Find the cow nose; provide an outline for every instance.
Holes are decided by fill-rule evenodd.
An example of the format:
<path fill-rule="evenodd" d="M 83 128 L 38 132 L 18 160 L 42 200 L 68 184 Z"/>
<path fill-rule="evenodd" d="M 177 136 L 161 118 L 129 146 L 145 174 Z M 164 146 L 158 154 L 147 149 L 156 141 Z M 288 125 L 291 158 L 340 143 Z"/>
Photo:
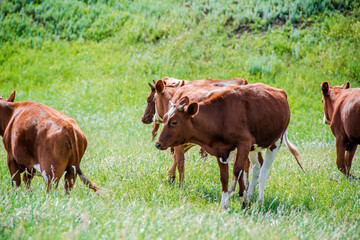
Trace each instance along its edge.
<path fill-rule="evenodd" d="M 155 146 L 157 149 L 161 150 L 161 144 L 160 143 L 156 143 Z"/>

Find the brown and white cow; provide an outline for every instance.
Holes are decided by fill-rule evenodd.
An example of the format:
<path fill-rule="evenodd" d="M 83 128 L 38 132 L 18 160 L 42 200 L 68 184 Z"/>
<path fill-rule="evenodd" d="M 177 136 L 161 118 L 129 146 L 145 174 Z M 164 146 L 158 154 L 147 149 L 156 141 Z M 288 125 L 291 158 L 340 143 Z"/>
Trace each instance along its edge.
<path fill-rule="evenodd" d="M 8 99 L 0 98 L 0 134 L 3 138 L 3 142 L 7 153 L 7 163 L 12 179 L 13 184 L 18 188 L 21 183 L 21 173 L 23 173 L 23 180 L 27 189 L 30 188 L 31 181 L 34 175 L 40 174 L 47 185 L 47 193 L 51 188 L 53 182 L 57 188 L 60 177 L 65 173 L 65 189 L 68 194 L 73 187 L 77 174 L 84 183 L 95 192 L 101 189 L 87 178 L 82 172 L 80 168 L 80 162 L 87 146 L 87 140 L 84 134 L 80 129 L 75 120 L 54 109 L 42 104 L 28 101 L 24 102 L 14 102 L 15 96 L 15 89 Z"/>
<path fill-rule="evenodd" d="M 171 100 L 175 102 L 185 94 L 193 101 L 200 101 L 205 99 L 214 94 L 224 91 L 226 86 L 237 85 L 246 85 L 248 80 L 237 78 L 227 80 L 217 80 L 209 79 L 190 81 L 185 82 L 183 79 L 180 84 L 172 79 L 173 82 L 169 83 L 168 78 L 166 81 L 160 80 L 157 81 L 154 86 L 150 84 L 152 91 L 148 97 L 148 106 L 142 119 L 149 119 L 149 115 L 146 113 L 153 112 L 154 123 L 161 123 L 163 115 L 170 109 L 169 101 Z M 179 174 L 179 186 L 184 182 L 184 155 L 194 144 L 184 144 L 186 145 L 176 146 L 173 149 L 173 163 L 168 172 L 169 180 L 174 181 L 176 173 L 176 168 L 178 168 Z M 154 110 L 150 110 L 149 100 L 152 99 Z M 231 188 L 235 188 L 234 182 Z"/>
<path fill-rule="evenodd" d="M 360 144 L 360 88 L 350 88 L 350 82 L 348 82 L 343 86 L 337 86 L 331 87 L 328 82 L 324 81 L 321 86 L 323 96 L 322 99 L 324 111 L 324 123 L 329 125 L 336 139 L 336 147 L 337 157 L 336 162 L 339 170 L 348 177 L 356 178 L 350 174 L 353 158 L 357 148 L 357 145 Z"/>
<path fill-rule="evenodd" d="M 290 119 L 290 111 L 286 93 L 282 90 L 262 84 L 252 84 L 242 86 L 233 87 L 200 103 L 193 102 L 187 105 L 187 98 L 183 99 L 184 105 L 174 105 L 164 117 L 164 127 L 155 146 L 159 149 L 164 150 L 171 146 L 175 146 L 189 142 L 197 144 L 204 148 L 207 152 L 217 158 L 220 169 L 220 176 L 222 188 L 221 208 L 227 208 L 229 204 L 228 185 L 229 174 L 226 162 L 231 151 L 237 149 L 236 159 L 234 165 L 233 173 L 241 184 L 245 180 L 239 177 L 247 168 L 248 155 L 253 166 L 251 181 L 244 204 L 249 203 L 258 180 L 260 177 L 258 201 L 264 202 L 264 187 L 271 166 L 282 142 L 283 137 L 288 148 L 295 157 L 299 165 L 303 169 L 300 163 L 300 155 L 295 146 L 290 143 L 287 137 L 286 132 Z M 261 167 L 256 157 L 256 152 L 266 150 L 265 159 Z"/>

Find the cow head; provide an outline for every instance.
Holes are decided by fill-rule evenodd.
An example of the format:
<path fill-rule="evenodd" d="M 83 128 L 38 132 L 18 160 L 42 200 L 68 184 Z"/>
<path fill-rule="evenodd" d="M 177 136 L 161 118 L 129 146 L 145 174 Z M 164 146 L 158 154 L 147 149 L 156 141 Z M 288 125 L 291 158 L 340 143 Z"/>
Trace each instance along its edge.
<path fill-rule="evenodd" d="M 334 108 L 334 103 L 337 98 L 339 93 L 340 93 L 344 90 L 350 88 L 350 83 L 348 80 L 345 85 L 339 86 L 335 86 L 331 87 L 327 81 L 326 81 L 321 84 L 322 93 L 322 100 L 324 112 L 324 117 L 323 122 L 326 124 L 330 125 L 333 114 Z"/>
<path fill-rule="evenodd" d="M 146 108 L 142 118 L 142 123 L 149 124 L 154 121 L 159 122 L 163 121 L 161 119 L 168 109 L 167 103 L 171 99 L 171 95 L 168 94 L 165 87 L 174 88 L 183 86 L 185 84 L 184 80 L 180 80 L 172 78 L 166 77 L 162 81 L 161 79 L 157 81 L 153 80 L 154 85 L 150 83 L 147 84 L 151 87 L 151 91 L 147 98 L 147 108 Z M 157 94 L 159 97 L 155 98 Z M 159 109 L 160 115 L 158 112 Z M 157 101 L 157 106 L 156 104 Z"/>
<path fill-rule="evenodd" d="M 142 117 L 142 122 L 145 124 L 150 124 L 153 120 L 153 119 L 155 112 L 155 104 L 154 100 L 155 94 L 155 87 L 153 84 L 149 83 L 148 84 L 150 87 L 151 91 L 147 98 L 147 106 L 144 113 Z M 154 79 L 153 82 L 155 83 Z"/>
<path fill-rule="evenodd" d="M 167 111 L 169 110 L 170 106 L 169 107 L 169 102 L 174 95 L 174 94 L 178 87 L 183 85 L 183 81 L 178 81 L 177 83 L 173 84 L 168 84 L 163 80 L 159 79 L 155 84 L 155 94 L 154 98 L 155 106 L 155 111 L 154 120 L 158 122 L 162 122 L 163 120 L 162 119 Z"/>
<path fill-rule="evenodd" d="M 169 110 L 164 117 L 164 126 L 162 131 L 155 145 L 158 149 L 162 150 L 166 150 L 168 147 L 177 146 L 184 143 L 188 142 L 191 136 L 191 131 L 192 127 L 191 120 L 192 117 L 197 114 L 198 110 L 198 103 L 192 103 L 188 104 L 189 102 L 189 97 L 185 97 L 180 101 L 179 105 L 172 104 Z"/>

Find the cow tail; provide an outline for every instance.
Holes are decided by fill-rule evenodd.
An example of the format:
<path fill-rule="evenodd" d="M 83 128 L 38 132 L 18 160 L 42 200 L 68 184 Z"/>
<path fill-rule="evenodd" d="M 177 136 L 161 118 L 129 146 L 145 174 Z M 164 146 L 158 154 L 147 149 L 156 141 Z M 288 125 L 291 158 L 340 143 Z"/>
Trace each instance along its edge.
<path fill-rule="evenodd" d="M 77 143 L 78 141 L 77 135 L 73 127 L 69 127 L 71 128 L 68 128 L 69 137 L 70 137 L 71 148 L 73 152 L 73 155 L 75 159 L 75 164 L 76 172 L 80 178 L 83 183 L 91 189 L 96 192 L 101 188 L 98 186 L 89 179 L 84 175 L 80 168 L 80 157 L 78 145 Z"/>
<path fill-rule="evenodd" d="M 301 164 L 301 156 L 295 145 L 290 142 L 287 136 L 287 129 L 284 134 L 284 137 L 285 143 L 288 149 L 295 158 L 298 164 L 304 173 L 306 174 L 305 170 L 304 169 Z"/>

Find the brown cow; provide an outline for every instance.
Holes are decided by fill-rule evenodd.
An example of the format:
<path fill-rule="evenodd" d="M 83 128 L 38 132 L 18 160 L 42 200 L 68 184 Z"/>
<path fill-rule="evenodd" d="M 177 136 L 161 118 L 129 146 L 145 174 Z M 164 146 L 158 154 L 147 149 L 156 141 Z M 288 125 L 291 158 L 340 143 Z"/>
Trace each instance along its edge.
<path fill-rule="evenodd" d="M 337 86 L 331 87 L 328 82 L 324 81 L 321 86 L 323 95 L 322 99 L 324 111 L 324 123 L 329 125 L 336 139 L 336 147 L 337 157 L 336 162 L 339 170 L 348 177 L 355 178 L 350 172 L 353 158 L 357 148 L 357 145 L 360 144 L 360 88 L 350 88 L 350 82 L 348 82 L 343 86 Z"/>
<path fill-rule="evenodd" d="M 257 181 L 260 177 L 258 201 L 264 202 L 264 187 L 270 168 L 282 142 L 283 137 L 288 148 L 295 157 L 300 167 L 300 155 L 295 147 L 287 140 L 286 130 L 290 120 L 290 111 L 286 94 L 283 90 L 278 89 L 262 84 L 251 84 L 249 85 L 229 87 L 229 89 L 200 103 L 192 102 L 185 108 L 187 101 L 185 97 L 181 106 L 174 105 L 164 117 L 164 127 L 155 146 L 159 149 L 164 150 L 171 146 L 175 146 L 189 142 L 200 145 L 210 154 L 217 157 L 220 170 L 220 176 L 222 187 L 221 207 L 227 208 L 229 204 L 228 195 L 228 170 L 227 159 L 231 151 L 237 149 L 236 159 L 234 165 L 233 173 L 238 179 L 240 185 L 245 179 L 239 177 L 246 169 L 249 156 L 253 166 L 253 174 L 244 204 L 247 205 L 252 197 Z M 265 159 L 261 167 L 255 153 L 266 149 Z"/>
<path fill-rule="evenodd" d="M 178 82 L 171 84 L 168 81 L 158 80 L 152 88 L 153 95 L 152 93 L 148 96 L 148 101 L 152 94 L 154 109 L 155 107 L 153 118 L 159 123 L 161 123 L 163 115 L 170 109 L 169 102 L 171 100 L 175 102 L 185 94 L 189 96 L 192 101 L 200 101 L 207 98 L 212 95 L 224 91 L 226 86 L 247 84 L 247 80 L 238 78 L 234 78 L 227 80 L 215 80 L 211 79 L 197 80 L 190 82 L 184 82 L 183 80 L 179 86 Z M 176 167 L 178 168 L 179 174 L 179 185 L 183 184 L 184 176 L 184 155 L 194 144 L 187 144 L 185 145 L 174 147 L 173 155 L 174 159 L 171 167 L 168 172 L 169 180 L 174 181 L 176 173 Z M 148 104 L 148 106 L 145 113 L 150 112 Z M 234 182 L 231 189 L 235 188 Z"/>
<path fill-rule="evenodd" d="M 87 178 L 80 169 L 80 162 L 87 146 L 87 140 L 84 134 L 80 129 L 75 120 L 54 109 L 42 104 L 28 101 L 26 102 L 14 102 L 15 96 L 15 89 L 8 99 L 0 98 L 0 134 L 3 138 L 3 142 L 7 153 L 7 162 L 10 173 L 12 177 L 12 181 L 15 186 L 19 187 L 21 183 L 20 175 L 24 172 L 23 176 L 23 180 L 27 189 L 30 188 L 31 181 L 34 175 L 41 174 L 47 186 L 48 193 L 53 182 L 57 188 L 59 180 L 65 171 L 65 189 L 68 194 L 73 187 L 77 174 L 87 186 L 96 192 L 101 189 Z"/>

